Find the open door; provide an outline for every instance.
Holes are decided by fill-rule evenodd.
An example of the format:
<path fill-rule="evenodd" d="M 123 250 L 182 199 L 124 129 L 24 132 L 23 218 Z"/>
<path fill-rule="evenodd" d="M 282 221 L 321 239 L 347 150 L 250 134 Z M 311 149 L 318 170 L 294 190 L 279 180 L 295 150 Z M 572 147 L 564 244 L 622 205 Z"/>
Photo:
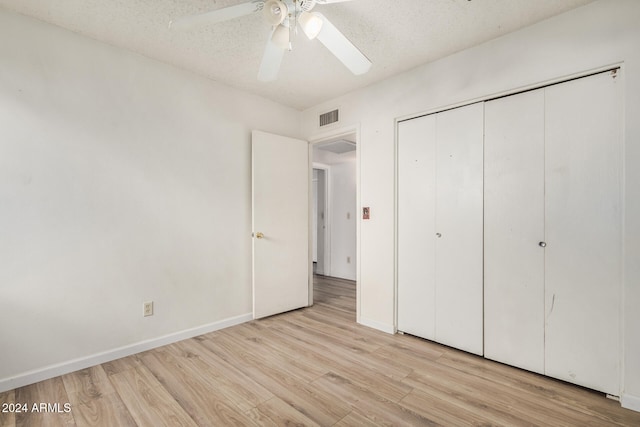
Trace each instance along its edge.
<path fill-rule="evenodd" d="M 308 142 L 258 131 L 252 131 L 252 138 L 253 273 L 253 318 L 260 318 L 307 306 L 309 302 L 309 269 L 310 265 L 309 252 L 309 184 L 310 170 Z"/>

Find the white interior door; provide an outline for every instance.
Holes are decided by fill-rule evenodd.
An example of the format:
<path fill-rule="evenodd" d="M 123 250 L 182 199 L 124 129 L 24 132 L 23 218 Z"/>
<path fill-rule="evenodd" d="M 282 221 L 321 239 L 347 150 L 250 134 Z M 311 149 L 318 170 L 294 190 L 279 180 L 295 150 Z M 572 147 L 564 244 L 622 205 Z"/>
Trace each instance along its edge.
<path fill-rule="evenodd" d="M 545 107 L 544 88 L 485 102 L 485 156 L 484 201 L 485 246 L 484 321 L 485 357 L 539 373 L 544 373 L 544 248 L 538 244 L 544 240 L 544 111 Z"/>
<path fill-rule="evenodd" d="M 253 318 L 261 318 L 309 305 L 310 260 L 309 255 L 310 244 L 309 213 L 310 163 L 308 142 L 257 131 L 252 131 L 252 171 L 253 243 Z"/>
<path fill-rule="evenodd" d="M 476 354 L 483 355 L 483 126 L 483 103 L 478 103 L 436 114 L 437 139 L 436 156 L 436 218 L 435 235 L 429 237 L 436 242 L 435 280 L 436 284 L 436 341 Z"/>
<path fill-rule="evenodd" d="M 546 88 L 546 261 L 546 345 L 545 352 L 546 374 L 581 385 L 615 395 L 619 395 L 620 331 L 620 307 L 622 232 L 622 91 L 620 79 L 611 73 L 604 73 Z"/>
<path fill-rule="evenodd" d="M 436 114 L 401 122 L 398 126 L 398 285 L 398 330 L 429 339 L 435 340 L 435 228 L 435 202 Z"/>

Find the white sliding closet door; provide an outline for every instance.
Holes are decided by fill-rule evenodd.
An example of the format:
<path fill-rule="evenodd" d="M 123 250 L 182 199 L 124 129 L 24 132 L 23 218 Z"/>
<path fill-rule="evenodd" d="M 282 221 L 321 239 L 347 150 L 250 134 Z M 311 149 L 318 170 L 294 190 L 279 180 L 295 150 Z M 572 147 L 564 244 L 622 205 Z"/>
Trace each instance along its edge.
<path fill-rule="evenodd" d="M 437 114 L 436 207 L 436 268 L 435 272 L 436 290 L 436 338 L 438 342 L 477 354 L 483 354 L 483 137 L 483 103 L 478 103 Z"/>
<path fill-rule="evenodd" d="M 479 103 L 402 122 L 398 126 L 398 330 L 413 334 L 480 355 L 483 351 L 482 276 L 482 209 L 483 105 Z"/>
<path fill-rule="evenodd" d="M 398 328 L 405 332 L 435 341 L 435 209 L 436 115 L 430 115 L 402 122 L 398 126 L 398 284 Z"/>
<path fill-rule="evenodd" d="M 622 109 L 620 80 L 612 72 L 597 75 L 553 86 L 546 89 L 546 259 L 546 346 L 545 350 L 546 374 L 615 395 L 619 395 L 620 331 L 620 296 L 622 232 Z"/>
<path fill-rule="evenodd" d="M 484 195 L 485 228 L 484 255 L 485 259 L 484 284 L 485 305 L 484 320 L 485 357 L 539 373 L 544 373 L 544 248 L 538 245 L 545 237 L 544 224 L 544 88 L 485 102 L 485 182 Z"/>

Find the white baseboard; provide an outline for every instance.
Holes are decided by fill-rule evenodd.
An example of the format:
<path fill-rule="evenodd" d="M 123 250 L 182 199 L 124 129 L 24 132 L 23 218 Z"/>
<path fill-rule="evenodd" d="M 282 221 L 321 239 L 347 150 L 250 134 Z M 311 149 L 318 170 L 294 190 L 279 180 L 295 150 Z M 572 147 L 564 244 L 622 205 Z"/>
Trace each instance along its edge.
<path fill-rule="evenodd" d="M 35 370 L 30 371 L 8 378 L 0 379 L 0 393 L 6 391 L 45 380 L 131 355 L 218 330 L 246 322 L 253 319 L 252 313 L 248 313 L 201 326 L 177 332 L 114 349 Z"/>
<path fill-rule="evenodd" d="M 627 394 L 623 394 L 620 399 L 621 407 L 639 412 L 640 412 L 640 397 Z"/>
<path fill-rule="evenodd" d="M 391 334 L 395 334 L 395 329 L 393 325 L 391 325 L 360 317 L 358 323 L 368 327 L 382 331 Z"/>

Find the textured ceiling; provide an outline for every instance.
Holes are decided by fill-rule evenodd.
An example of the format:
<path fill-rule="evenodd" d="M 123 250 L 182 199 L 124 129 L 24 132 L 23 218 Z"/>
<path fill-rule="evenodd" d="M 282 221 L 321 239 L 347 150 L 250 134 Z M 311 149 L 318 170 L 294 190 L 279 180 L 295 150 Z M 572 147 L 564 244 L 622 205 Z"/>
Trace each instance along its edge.
<path fill-rule="evenodd" d="M 190 30 L 177 31 L 168 29 L 169 21 L 185 15 L 202 13 L 247 1 L 239 0 L 0 0 L 0 6 L 68 29 L 87 36 L 197 73 L 219 82 L 257 94 L 297 109 L 304 109 L 428 62 L 435 60 L 593 1 L 593 0 L 358 0 L 328 5 L 319 5 L 314 9 L 324 14 L 374 63 L 368 74 L 354 76 L 316 40 L 309 41 L 301 31 L 293 40 L 293 50 L 285 55 L 277 82 L 261 83 L 256 78 L 270 28 L 259 13 L 229 21 Z"/>

